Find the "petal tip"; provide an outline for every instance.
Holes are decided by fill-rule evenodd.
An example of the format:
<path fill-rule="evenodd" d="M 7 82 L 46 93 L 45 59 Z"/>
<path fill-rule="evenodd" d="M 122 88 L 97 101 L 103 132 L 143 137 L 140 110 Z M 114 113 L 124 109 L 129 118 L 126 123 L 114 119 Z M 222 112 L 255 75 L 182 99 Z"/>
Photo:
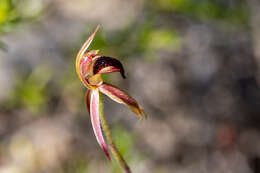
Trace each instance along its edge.
<path fill-rule="evenodd" d="M 109 161 L 111 161 L 111 158 L 109 153 L 107 147 L 103 145 L 102 148 L 102 149 L 104 152 Z"/>
<path fill-rule="evenodd" d="M 80 59 L 86 51 L 90 45 L 92 41 L 94 38 L 94 37 L 99 29 L 100 27 L 100 25 L 98 25 L 89 37 L 85 42 L 81 48 L 80 49 L 77 55 L 77 58 Z"/>
<path fill-rule="evenodd" d="M 137 115 L 141 118 L 138 119 L 141 121 L 144 119 L 142 118 L 147 119 L 147 115 L 145 111 L 144 113 L 144 111 L 141 107 L 139 111 L 141 112 Z"/>

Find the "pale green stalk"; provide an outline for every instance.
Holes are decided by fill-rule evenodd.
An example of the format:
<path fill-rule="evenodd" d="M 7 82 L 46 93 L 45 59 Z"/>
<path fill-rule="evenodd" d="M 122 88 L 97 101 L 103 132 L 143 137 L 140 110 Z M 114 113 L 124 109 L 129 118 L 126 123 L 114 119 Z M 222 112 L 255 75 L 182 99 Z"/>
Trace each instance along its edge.
<path fill-rule="evenodd" d="M 125 160 L 123 158 L 118 150 L 115 145 L 112 138 L 108 125 L 104 116 L 103 108 L 103 104 L 102 95 L 103 94 L 99 93 L 99 109 L 101 125 L 103 129 L 104 133 L 106 139 L 111 152 L 115 159 L 117 161 L 124 173 L 131 173 L 131 171 Z"/>

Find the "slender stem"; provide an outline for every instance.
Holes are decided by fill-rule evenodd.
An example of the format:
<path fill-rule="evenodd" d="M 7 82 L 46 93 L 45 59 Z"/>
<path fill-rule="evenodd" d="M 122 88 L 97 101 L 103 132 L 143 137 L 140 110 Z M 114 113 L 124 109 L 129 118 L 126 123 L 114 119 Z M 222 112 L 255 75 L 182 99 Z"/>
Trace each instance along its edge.
<path fill-rule="evenodd" d="M 103 104 L 102 95 L 103 94 L 99 93 L 99 103 L 100 117 L 101 125 L 103 129 L 105 136 L 106 139 L 108 143 L 109 149 L 110 147 L 111 152 L 115 159 L 117 161 L 124 173 L 131 173 L 131 171 L 129 167 L 124 159 L 116 147 L 113 141 L 108 125 L 104 116 L 103 108 Z"/>

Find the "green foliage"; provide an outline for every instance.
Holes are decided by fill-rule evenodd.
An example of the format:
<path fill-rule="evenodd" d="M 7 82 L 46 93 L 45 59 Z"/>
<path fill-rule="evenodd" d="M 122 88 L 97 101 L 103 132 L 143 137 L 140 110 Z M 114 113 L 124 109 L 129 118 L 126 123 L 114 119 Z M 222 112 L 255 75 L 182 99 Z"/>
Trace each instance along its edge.
<path fill-rule="evenodd" d="M 46 106 L 48 97 L 48 91 L 46 87 L 48 82 L 49 81 L 52 74 L 51 70 L 46 66 L 39 66 L 28 76 L 17 80 L 16 88 L 6 103 L 6 109 L 11 109 L 19 105 L 26 106 L 24 107 L 33 113 L 38 113 L 39 111 L 43 111 Z"/>
<path fill-rule="evenodd" d="M 43 1 L 39 1 L 25 0 L 21 1 L 5 0 L 0 0 L 0 37 L 3 33 L 10 32 L 16 28 L 18 24 L 22 23 L 22 21 L 28 21 L 28 19 L 32 19 L 40 15 L 44 8 L 47 4 L 43 3 Z M 0 39 L 0 50 L 7 50 L 7 46 Z"/>
<path fill-rule="evenodd" d="M 112 130 L 113 139 L 117 148 L 122 155 L 127 161 L 127 162 L 131 162 L 134 156 L 133 157 L 134 140 L 133 136 L 122 127 L 123 126 L 118 125 L 116 126 L 114 126 Z M 118 165 L 114 162 L 113 161 L 112 172 L 116 173 L 120 172 L 120 167 L 119 169 Z"/>
<path fill-rule="evenodd" d="M 1 0 L 0 3 L 0 35 L 2 31 L 3 32 L 6 32 L 11 30 L 15 25 L 18 22 L 19 18 L 17 12 L 13 3 L 11 0 Z"/>
<path fill-rule="evenodd" d="M 181 47 L 181 41 L 182 43 L 181 36 L 173 29 L 158 29 L 148 28 L 144 28 L 140 33 L 139 38 L 138 45 L 140 49 L 144 52 L 145 58 L 149 59 L 153 58 L 158 57 L 158 51 L 164 51 L 173 52 L 178 51 Z"/>
<path fill-rule="evenodd" d="M 234 24 L 247 25 L 248 21 L 248 8 L 246 2 L 240 1 L 242 2 L 233 3 L 235 4 L 231 7 L 226 4 L 228 3 L 222 3 L 218 1 L 210 0 L 162 0 L 158 1 L 154 0 L 152 4 L 152 7 L 159 11 L 165 11 L 179 13 L 177 14 L 191 16 L 201 20 L 219 20 L 227 22 L 230 22 Z"/>
<path fill-rule="evenodd" d="M 83 157 L 79 156 L 75 158 L 68 163 L 65 165 L 67 165 L 64 170 L 64 173 L 87 173 L 88 167 L 88 163 L 86 159 Z"/>
<path fill-rule="evenodd" d="M 118 149 L 122 155 L 128 155 L 132 152 L 133 148 L 134 141 L 133 136 L 122 127 L 123 126 L 118 125 L 114 127 L 112 131 L 113 138 Z"/>

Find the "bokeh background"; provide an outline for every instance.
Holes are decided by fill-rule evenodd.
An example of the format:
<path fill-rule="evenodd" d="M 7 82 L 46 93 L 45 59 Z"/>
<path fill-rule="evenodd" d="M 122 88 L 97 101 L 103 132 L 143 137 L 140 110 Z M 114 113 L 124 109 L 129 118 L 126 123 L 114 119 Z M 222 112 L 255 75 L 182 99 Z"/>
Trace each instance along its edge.
<path fill-rule="evenodd" d="M 134 172 L 136 173 L 260 173 L 260 80 L 259 76 L 260 54 L 260 1 L 254 0 L 101 0 L 0 0 L 0 173 L 119 173 L 120 170 L 114 161 L 110 164 L 95 139 L 84 103 L 85 89 L 76 75 L 74 67 L 75 56 L 78 50 L 96 26 L 100 23 L 101 27 L 90 49 L 100 49 L 102 55 L 116 57 L 121 60 L 125 68 L 127 79 L 122 79 L 119 74 L 111 74 L 103 76 L 106 81 L 122 88 L 132 95 L 144 108 L 148 115 L 148 119 L 141 122 L 124 106 L 115 103 L 106 97 L 104 101 L 105 111 L 116 144 Z"/>

